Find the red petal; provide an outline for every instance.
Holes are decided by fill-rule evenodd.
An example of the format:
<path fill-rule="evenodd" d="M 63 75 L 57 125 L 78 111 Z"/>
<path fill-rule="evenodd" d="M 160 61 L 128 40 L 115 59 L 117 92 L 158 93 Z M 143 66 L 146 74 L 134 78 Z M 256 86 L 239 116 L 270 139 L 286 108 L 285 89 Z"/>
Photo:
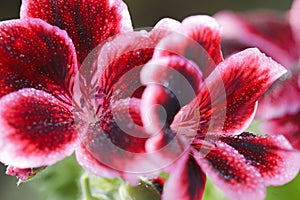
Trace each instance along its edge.
<path fill-rule="evenodd" d="M 85 1 L 73 0 L 60 0 L 56 1 L 44 0 L 27 0 L 22 1 L 21 14 L 21 18 L 31 17 L 42 19 L 49 23 L 67 31 L 73 42 L 77 51 L 78 59 L 80 63 L 84 60 L 91 50 L 111 36 L 124 32 L 131 31 L 132 27 L 130 17 L 126 5 L 120 0 L 89 0 Z"/>
<path fill-rule="evenodd" d="M 111 105 L 111 109 L 101 116 L 100 122 L 94 122 L 94 124 L 87 127 L 82 131 L 81 140 L 84 150 L 79 150 L 79 152 L 83 152 L 79 155 L 79 161 L 83 166 L 85 168 L 98 175 L 110 175 L 110 173 L 102 172 L 103 166 L 114 170 L 118 173 L 120 173 L 123 178 L 128 178 L 128 174 L 133 173 L 133 176 L 137 179 L 138 175 L 156 172 L 161 168 L 169 164 L 162 160 L 160 161 L 155 161 L 155 153 L 147 153 L 145 150 L 145 144 L 148 135 L 146 134 L 141 125 L 135 123 L 140 114 L 139 107 L 140 100 L 136 99 L 123 99 Z M 81 159 L 87 159 L 93 161 L 91 163 Z M 84 157 L 86 151 L 88 153 L 87 158 Z"/>
<path fill-rule="evenodd" d="M 184 19 L 181 26 L 168 37 L 164 39 L 158 44 L 157 49 L 154 56 L 159 58 L 162 56 L 177 55 L 182 56 L 191 60 L 198 64 L 198 65 L 206 78 L 215 67 L 219 63 L 223 60 L 220 48 L 220 27 L 213 18 L 206 16 L 195 16 Z"/>
<path fill-rule="evenodd" d="M 175 199 L 186 200 L 197 200 L 202 199 L 206 181 L 206 177 L 202 170 L 192 156 L 185 156 L 180 158 L 174 166 L 174 170 L 170 173 L 170 177 L 164 187 L 162 199 L 165 200 Z"/>
<path fill-rule="evenodd" d="M 283 67 L 275 62 L 271 59 L 265 56 L 255 49 L 249 49 L 234 55 L 218 65 L 216 69 L 212 73 L 205 81 L 206 85 L 198 95 L 198 99 L 190 104 L 182 110 L 181 114 L 185 115 L 185 113 L 195 114 L 194 109 L 200 109 L 200 115 L 191 116 L 186 118 L 195 119 L 192 121 L 199 121 L 199 130 L 202 134 L 209 133 L 218 133 L 222 132 L 226 134 L 233 134 L 240 133 L 247 128 L 253 117 L 257 100 L 278 77 L 282 75 L 285 71 Z M 182 117 L 178 116 L 179 120 Z"/>
<path fill-rule="evenodd" d="M 230 51 L 231 52 L 224 52 L 228 55 L 242 49 L 241 46 L 248 47 L 257 47 L 283 65 L 290 66 L 297 60 L 299 54 L 297 48 L 287 16 L 278 13 L 267 11 L 258 11 L 239 14 L 227 11 L 225 12 L 221 12 L 214 16 L 223 28 L 223 40 L 226 42 L 221 46 Z M 235 49 L 230 45 L 239 43 L 238 44 L 239 49 Z"/>
<path fill-rule="evenodd" d="M 166 125 L 166 126 L 170 125 L 174 117 L 181 107 L 187 104 L 196 97 L 196 95 L 200 89 L 202 81 L 202 75 L 197 66 L 192 62 L 186 59 L 174 55 L 172 56 L 164 57 L 159 59 L 155 58 L 146 65 L 141 73 L 141 79 L 143 84 L 147 85 L 146 89 L 142 97 L 142 118 L 145 126 L 150 128 L 148 132 L 152 134 L 156 132 Z"/>
<path fill-rule="evenodd" d="M 220 141 L 224 142 L 231 146 L 241 154 L 247 161 L 248 165 L 254 166 L 258 171 L 263 179 L 265 185 L 281 185 L 286 183 L 290 181 L 297 175 L 299 168 L 299 162 L 297 161 L 298 157 L 296 157 L 293 151 L 291 146 L 283 136 L 275 136 L 261 137 L 248 133 L 242 133 L 241 135 L 228 137 L 220 137 Z"/>
<path fill-rule="evenodd" d="M 1 162 L 20 168 L 33 168 L 50 165 L 70 155 L 73 151 L 77 136 L 72 115 L 68 107 L 51 95 L 44 92 L 33 89 L 23 89 L 5 96 L 0 101 L 0 124 L 1 122 L 0 131 L 0 158 Z"/>
<path fill-rule="evenodd" d="M 130 97 L 140 97 L 145 87 L 140 83 L 140 71 L 144 64 L 148 62 L 152 57 L 154 48 L 160 39 L 166 35 L 173 29 L 170 26 L 177 22 L 169 19 L 164 19 L 159 22 L 150 33 L 142 31 L 140 32 L 130 32 L 122 34 L 112 38 L 97 49 L 87 58 L 81 67 L 78 82 L 75 83 L 75 88 L 81 92 L 75 92 L 76 103 L 85 102 L 84 109 L 91 109 L 91 104 L 94 110 L 93 112 L 99 114 L 101 110 L 105 110 L 111 102 Z M 76 96 L 76 94 L 85 94 L 82 96 Z"/>
<path fill-rule="evenodd" d="M 50 25 L 39 19 L 25 19 L 21 20 L 14 20 L 1 22 L 0 27 L 0 97 L 22 88 L 32 88 L 41 89 L 53 95 L 71 105 L 71 95 L 73 83 L 73 79 L 77 70 L 76 56 L 74 47 L 66 32 Z"/>
<path fill-rule="evenodd" d="M 202 169 L 208 174 L 211 179 L 219 188 L 223 190 L 226 195 L 231 199 L 263 199 L 265 196 L 265 191 L 263 183 L 260 175 L 254 167 L 248 164 L 245 158 L 234 149 L 226 144 L 221 142 L 216 142 L 212 149 L 200 150 L 200 153 L 204 153 L 205 159 L 197 159 L 198 162 Z"/>
<path fill-rule="evenodd" d="M 261 125 L 262 132 L 276 135 L 280 133 L 281 134 L 282 134 L 287 138 L 294 148 L 300 150 L 300 111 L 297 112 L 292 114 L 288 114 L 278 117 L 270 119 L 264 121 Z"/>

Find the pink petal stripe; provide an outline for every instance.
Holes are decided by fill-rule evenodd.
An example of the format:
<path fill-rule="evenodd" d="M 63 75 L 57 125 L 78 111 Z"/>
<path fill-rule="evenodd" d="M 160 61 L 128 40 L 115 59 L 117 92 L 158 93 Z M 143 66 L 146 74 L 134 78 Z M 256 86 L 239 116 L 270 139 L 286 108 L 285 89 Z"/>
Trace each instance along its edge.
<path fill-rule="evenodd" d="M 265 187 L 259 174 L 255 168 L 247 163 L 246 159 L 233 148 L 226 144 L 221 142 L 216 142 L 214 148 L 205 150 L 205 158 L 196 158 L 203 171 L 207 173 L 216 186 L 217 186 L 230 198 L 228 199 L 237 200 L 241 199 L 245 200 L 249 199 L 250 200 L 255 199 L 260 200 L 264 199 L 265 195 Z"/>
<path fill-rule="evenodd" d="M 21 20 L 15 20 L 5 21 L 0 23 L 0 53 L 0 97 L 22 88 L 35 88 L 50 93 L 59 99 L 71 105 L 71 95 L 74 77 L 77 72 L 77 66 L 75 50 L 72 42 L 65 31 L 60 30 L 56 27 L 52 26 L 41 20 L 37 19 L 25 19 Z"/>
<path fill-rule="evenodd" d="M 18 168 L 35 168 L 50 165 L 70 155 L 74 150 L 75 145 L 77 141 L 77 135 L 72 114 L 68 107 L 51 95 L 42 91 L 31 89 L 23 89 L 5 96 L 0 101 L 0 133 L 0 161 L 3 163 L 14 166 Z"/>
<path fill-rule="evenodd" d="M 223 38 L 224 44 L 221 46 L 232 52 L 225 52 L 225 55 L 229 55 L 243 49 L 241 49 L 242 46 L 247 47 L 257 47 L 269 56 L 270 56 L 275 60 L 288 67 L 294 64 L 297 59 L 299 54 L 287 16 L 282 13 L 278 13 L 264 10 L 265 11 L 254 11 L 242 14 L 226 11 L 219 12 L 214 16 L 223 28 Z M 230 45 L 234 44 L 239 49 L 235 49 Z"/>
<path fill-rule="evenodd" d="M 46 0 L 24 0 L 22 1 L 21 14 L 20 12 L 21 18 L 31 17 L 42 19 L 49 23 L 67 31 L 73 42 L 77 51 L 78 59 L 80 63 L 84 60 L 91 50 L 93 50 L 98 45 L 110 37 L 123 32 L 131 31 L 132 27 L 130 18 L 127 7 L 122 0 L 88 0 L 84 1 L 80 0 L 58 0 L 54 1 Z"/>

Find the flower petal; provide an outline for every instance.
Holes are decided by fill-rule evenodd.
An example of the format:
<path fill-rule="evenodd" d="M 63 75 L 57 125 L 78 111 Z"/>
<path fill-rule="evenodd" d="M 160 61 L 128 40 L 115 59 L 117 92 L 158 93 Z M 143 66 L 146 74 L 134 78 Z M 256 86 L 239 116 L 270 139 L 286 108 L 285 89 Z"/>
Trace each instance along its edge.
<path fill-rule="evenodd" d="M 140 100 L 138 99 L 133 98 L 120 100 L 112 104 L 110 110 L 101 117 L 100 121 L 86 127 L 82 132 L 80 137 L 82 145 L 81 150 L 79 148 L 79 161 L 83 167 L 100 176 L 107 176 L 119 174 L 122 177 L 130 181 L 137 181 L 139 175 L 143 175 L 155 173 L 158 174 L 161 168 L 165 167 L 169 164 L 169 160 L 154 160 L 156 152 L 146 152 L 145 147 L 145 143 L 148 138 L 148 134 L 144 131 L 143 127 L 138 118 L 140 117 Z M 108 172 L 102 170 L 103 167 L 114 170 L 117 172 L 111 174 Z M 88 163 L 90 159 L 92 163 Z"/>
<path fill-rule="evenodd" d="M 246 163 L 246 159 L 233 148 L 226 144 L 221 142 L 216 142 L 214 147 L 212 149 L 202 150 L 196 160 L 203 170 L 203 171 L 207 173 L 216 186 L 223 190 L 226 195 L 231 199 L 244 199 L 242 200 L 251 199 L 264 199 L 265 195 L 265 189 L 262 181 L 260 175 L 254 167 Z"/>
<path fill-rule="evenodd" d="M 261 53 L 256 49 L 248 49 L 230 57 L 226 60 L 218 65 L 216 69 L 205 81 L 206 85 L 198 95 L 196 100 L 187 105 L 180 113 L 175 122 L 180 122 L 181 116 L 179 115 L 186 115 L 187 112 L 194 116 L 184 116 L 188 119 L 192 119 L 199 122 L 199 130 L 201 134 L 212 133 L 236 134 L 240 133 L 247 128 L 254 116 L 257 100 L 278 77 L 282 75 L 285 71 L 283 67 Z M 199 109 L 200 115 L 195 115 L 194 109 Z"/>
<path fill-rule="evenodd" d="M 45 91 L 52 94 L 59 99 L 67 103 L 71 104 L 71 95 L 74 78 L 77 71 L 76 55 L 74 47 L 66 32 L 61 30 L 56 27 L 52 26 L 41 20 L 37 19 L 24 19 L 22 20 L 13 20 L 2 22 L 0 24 L 0 95 L 1 97 L 11 92 L 24 88 L 34 88 Z"/>
<path fill-rule="evenodd" d="M 254 166 L 258 170 L 265 185 L 281 185 L 286 183 L 290 181 L 297 175 L 299 168 L 299 163 L 298 158 L 292 148 L 288 141 L 282 136 L 256 136 L 250 133 L 243 133 L 237 136 L 220 137 L 220 141 L 224 142 L 232 147 L 240 153 L 247 161 L 248 165 Z"/>
<path fill-rule="evenodd" d="M 143 110 L 142 115 L 142 119 L 145 126 L 150 128 L 148 132 L 152 134 L 158 131 L 164 126 L 170 126 L 175 115 L 176 115 L 180 108 L 187 104 L 193 99 L 195 98 L 201 87 L 201 83 L 203 82 L 202 75 L 197 65 L 190 61 L 181 57 L 173 55 L 173 56 L 164 57 L 160 59 L 154 58 L 145 65 L 141 73 L 141 81 L 146 87 L 145 91 L 142 97 L 141 109 Z"/>
<path fill-rule="evenodd" d="M 127 98 L 134 97 L 140 98 L 144 88 L 140 81 L 140 73 L 141 69 L 152 57 L 154 49 L 159 40 L 164 37 L 172 31 L 176 23 L 176 21 L 169 19 L 163 19 L 156 25 L 150 33 L 144 31 L 123 33 L 117 36 L 113 37 L 98 48 L 93 51 L 81 66 L 79 75 L 74 88 L 75 101 L 80 105 L 84 101 L 83 110 L 91 110 L 91 106 L 94 113 L 101 114 L 102 111 L 107 109 L 110 103 L 116 101 Z"/>
<path fill-rule="evenodd" d="M 215 67 L 217 63 L 218 64 L 223 60 L 221 51 L 220 46 L 221 37 L 220 28 L 216 21 L 212 18 L 207 16 L 195 16 L 186 18 L 182 23 L 182 26 L 175 31 L 169 37 L 165 38 L 159 43 L 153 57 L 158 57 L 158 59 L 163 56 L 175 55 L 184 57 L 189 59 L 195 62 L 199 66 L 205 77 L 207 77 Z"/>
<path fill-rule="evenodd" d="M 110 37 L 114 35 L 132 30 L 131 20 L 126 6 L 122 0 L 89 0 L 85 1 L 73 0 L 59 0 L 55 1 L 45 0 L 23 0 L 20 14 L 22 18 L 30 17 L 43 19 L 45 21 L 62 29 L 67 31 L 73 42 L 77 51 L 78 59 L 80 63 L 84 60 L 91 50 L 93 50 L 98 45 Z"/>
<path fill-rule="evenodd" d="M 300 76 L 300 70 L 299 66 L 288 68 L 288 72 L 278 79 L 267 91 L 264 95 L 259 101 L 258 107 L 258 111 L 256 117 L 264 120 L 266 119 L 277 118 L 284 115 L 297 113 L 300 108 L 300 88 L 298 84 Z M 280 132 L 283 133 L 285 132 Z"/>
<path fill-rule="evenodd" d="M 276 135 L 278 133 L 282 134 L 287 138 L 294 148 L 300 150 L 300 112 L 298 109 L 298 112 L 291 114 L 287 114 L 279 117 L 275 117 L 264 121 L 261 125 L 261 128 L 262 132 Z"/>
<path fill-rule="evenodd" d="M 170 176 L 164 187 L 163 192 L 162 199 L 165 200 L 173 199 L 188 200 L 197 200 L 201 199 L 204 191 L 206 181 L 206 177 L 205 175 L 193 157 L 188 155 L 188 156 L 181 157 L 173 166 L 174 170 L 170 174 Z"/>
<path fill-rule="evenodd" d="M 247 47 L 257 47 L 275 60 L 286 66 L 291 66 L 297 59 L 299 54 L 297 48 L 289 22 L 287 17 L 281 13 L 279 13 L 268 11 L 256 11 L 240 14 L 227 11 L 219 12 L 214 16 L 223 28 L 223 38 L 224 44 L 221 46 L 228 50 L 223 52 L 227 55 L 244 49 Z M 233 44 L 236 46 L 231 46 Z M 243 49 L 241 49 L 243 45 Z M 240 48 L 236 49 L 236 47 Z"/>
<path fill-rule="evenodd" d="M 297 52 L 299 57 L 300 55 L 300 48 L 299 50 L 300 42 L 300 35 L 299 37 L 300 29 L 300 24 L 298 19 L 299 19 L 300 1 L 298 0 L 294 0 L 292 4 L 291 9 L 289 15 L 290 13 L 290 23 L 293 31 L 293 35 L 297 42 L 298 52 Z"/>
<path fill-rule="evenodd" d="M 51 95 L 39 90 L 31 89 L 23 89 L 5 96 L 0 100 L 0 133 L 0 161 L 6 164 L 14 166 L 18 168 L 35 168 L 50 165 L 70 155 L 74 150 L 74 146 L 77 140 L 77 134 L 74 125 L 73 116 L 68 107 Z"/>

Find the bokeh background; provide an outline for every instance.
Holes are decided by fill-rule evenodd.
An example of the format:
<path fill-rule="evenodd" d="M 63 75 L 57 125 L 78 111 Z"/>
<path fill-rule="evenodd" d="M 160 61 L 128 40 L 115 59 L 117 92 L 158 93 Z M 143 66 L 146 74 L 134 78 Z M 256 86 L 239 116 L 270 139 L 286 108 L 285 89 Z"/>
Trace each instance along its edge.
<path fill-rule="evenodd" d="M 223 10 L 228 10 L 243 11 L 255 9 L 272 9 L 284 11 L 290 8 L 292 0 L 251 0 L 253 1 L 245 0 L 124 0 L 127 4 L 132 17 L 133 24 L 135 28 L 148 27 L 154 26 L 157 21 L 164 17 L 169 17 L 181 20 L 188 16 L 196 14 L 205 14 L 212 15 L 217 12 Z M 78 184 L 71 180 L 79 176 L 80 168 L 74 162 L 74 158 L 71 157 L 62 163 L 58 163 L 55 167 L 47 170 L 36 178 L 28 183 L 17 186 L 17 182 L 16 178 L 4 175 L 5 171 L 5 167 L 0 164 L 0 200 L 29 200 L 36 199 L 34 200 L 57 199 L 55 200 L 76 199 L 78 192 Z M 283 187 L 272 188 L 268 190 L 268 199 L 281 199 L 281 197 L 285 199 L 295 199 L 299 198 L 296 187 L 300 188 L 298 179 Z M 21 4 L 21 0 L 0 0 L 0 20 L 14 19 L 19 17 L 19 9 Z M 206 196 L 206 199 L 216 199 L 217 197 L 212 197 L 215 193 L 213 189 L 211 194 Z M 48 185 L 43 181 L 52 180 L 52 185 Z M 49 188 L 47 193 L 47 187 Z"/>

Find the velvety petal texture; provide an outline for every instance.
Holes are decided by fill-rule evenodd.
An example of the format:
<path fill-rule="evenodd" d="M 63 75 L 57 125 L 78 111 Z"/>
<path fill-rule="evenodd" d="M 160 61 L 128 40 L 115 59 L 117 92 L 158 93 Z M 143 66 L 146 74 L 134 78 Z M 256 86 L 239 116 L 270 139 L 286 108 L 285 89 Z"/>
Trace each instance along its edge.
<path fill-rule="evenodd" d="M 249 165 L 246 161 L 246 159 L 233 148 L 226 144 L 221 142 L 216 142 L 214 148 L 205 151 L 202 153 L 206 154 L 205 159 L 201 158 L 196 159 L 203 170 L 204 170 L 215 184 L 224 191 L 226 195 L 231 199 L 263 199 L 265 195 L 265 190 L 260 175 L 253 166 Z"/>
<path fill-rule="evenodd" d="M 59 99 L 71 105 L 71 96 L 74 77 L 77 71 L 77 61 L 74 47 L 71 40 L 68 36 L 66 32 L 61 30 L 56 27 L 52 26 L 41 20 L 37 19 L 25 19 L 21 20 L 13 20 L 0 22 L 0 97 L 23 88 L 35 88 L 52 94 Z"/>
<path fill-rule="evenodd" d="M 0 162 L 20 168 L 33 168 L 50 165 L 70 155 L 74 150 L 77 139 L 77 133 L 70 108 L 51 95 L 42 91 L 33 89 L 24 89 L 11 93 L 5 96 L 0 99 L 0 133 Z"/>
<path fill-rule="evenodd" d="M 205 85 L 198 95 L 196 99 L 184 108 L 184 112 L 179 113 L 179 115 L 189 113 L 194 116 L 184 117 L 188 119 L 198 117 L 199 125 L 199 132 L 203 134 L 210 133 L 217 133 L 232 134 L 241 133 L 241 131 L 248 127 L 254 116 L 257 101 L 274 81 L 286 71 L 283 67 L 266 56 L 256 49 L 248 49 L 230 57 L 223 62 L 219 64 L 209 77 L 205 81 Z M 191 110 L 199 109 L 200 116 L 195 115 Z M 182 116 L 177 116 L 177 122 Z"/>
<path fill-rule="evenodd" d="M 22 0 L 21 14 L 21 18 L 25 18 L 30 17 L 43 19 L 45 21 L 62 29 L 67 31 L 73 42 L 76 48 L 79 62 L 81 63 L 92 50 L 98 45 L 110 37 L 123 32 L 132 31 L 132 27 L 130 17 L 126 5 L 120 0 L 59 0 L 55 1 L 49 0 Z"/>

